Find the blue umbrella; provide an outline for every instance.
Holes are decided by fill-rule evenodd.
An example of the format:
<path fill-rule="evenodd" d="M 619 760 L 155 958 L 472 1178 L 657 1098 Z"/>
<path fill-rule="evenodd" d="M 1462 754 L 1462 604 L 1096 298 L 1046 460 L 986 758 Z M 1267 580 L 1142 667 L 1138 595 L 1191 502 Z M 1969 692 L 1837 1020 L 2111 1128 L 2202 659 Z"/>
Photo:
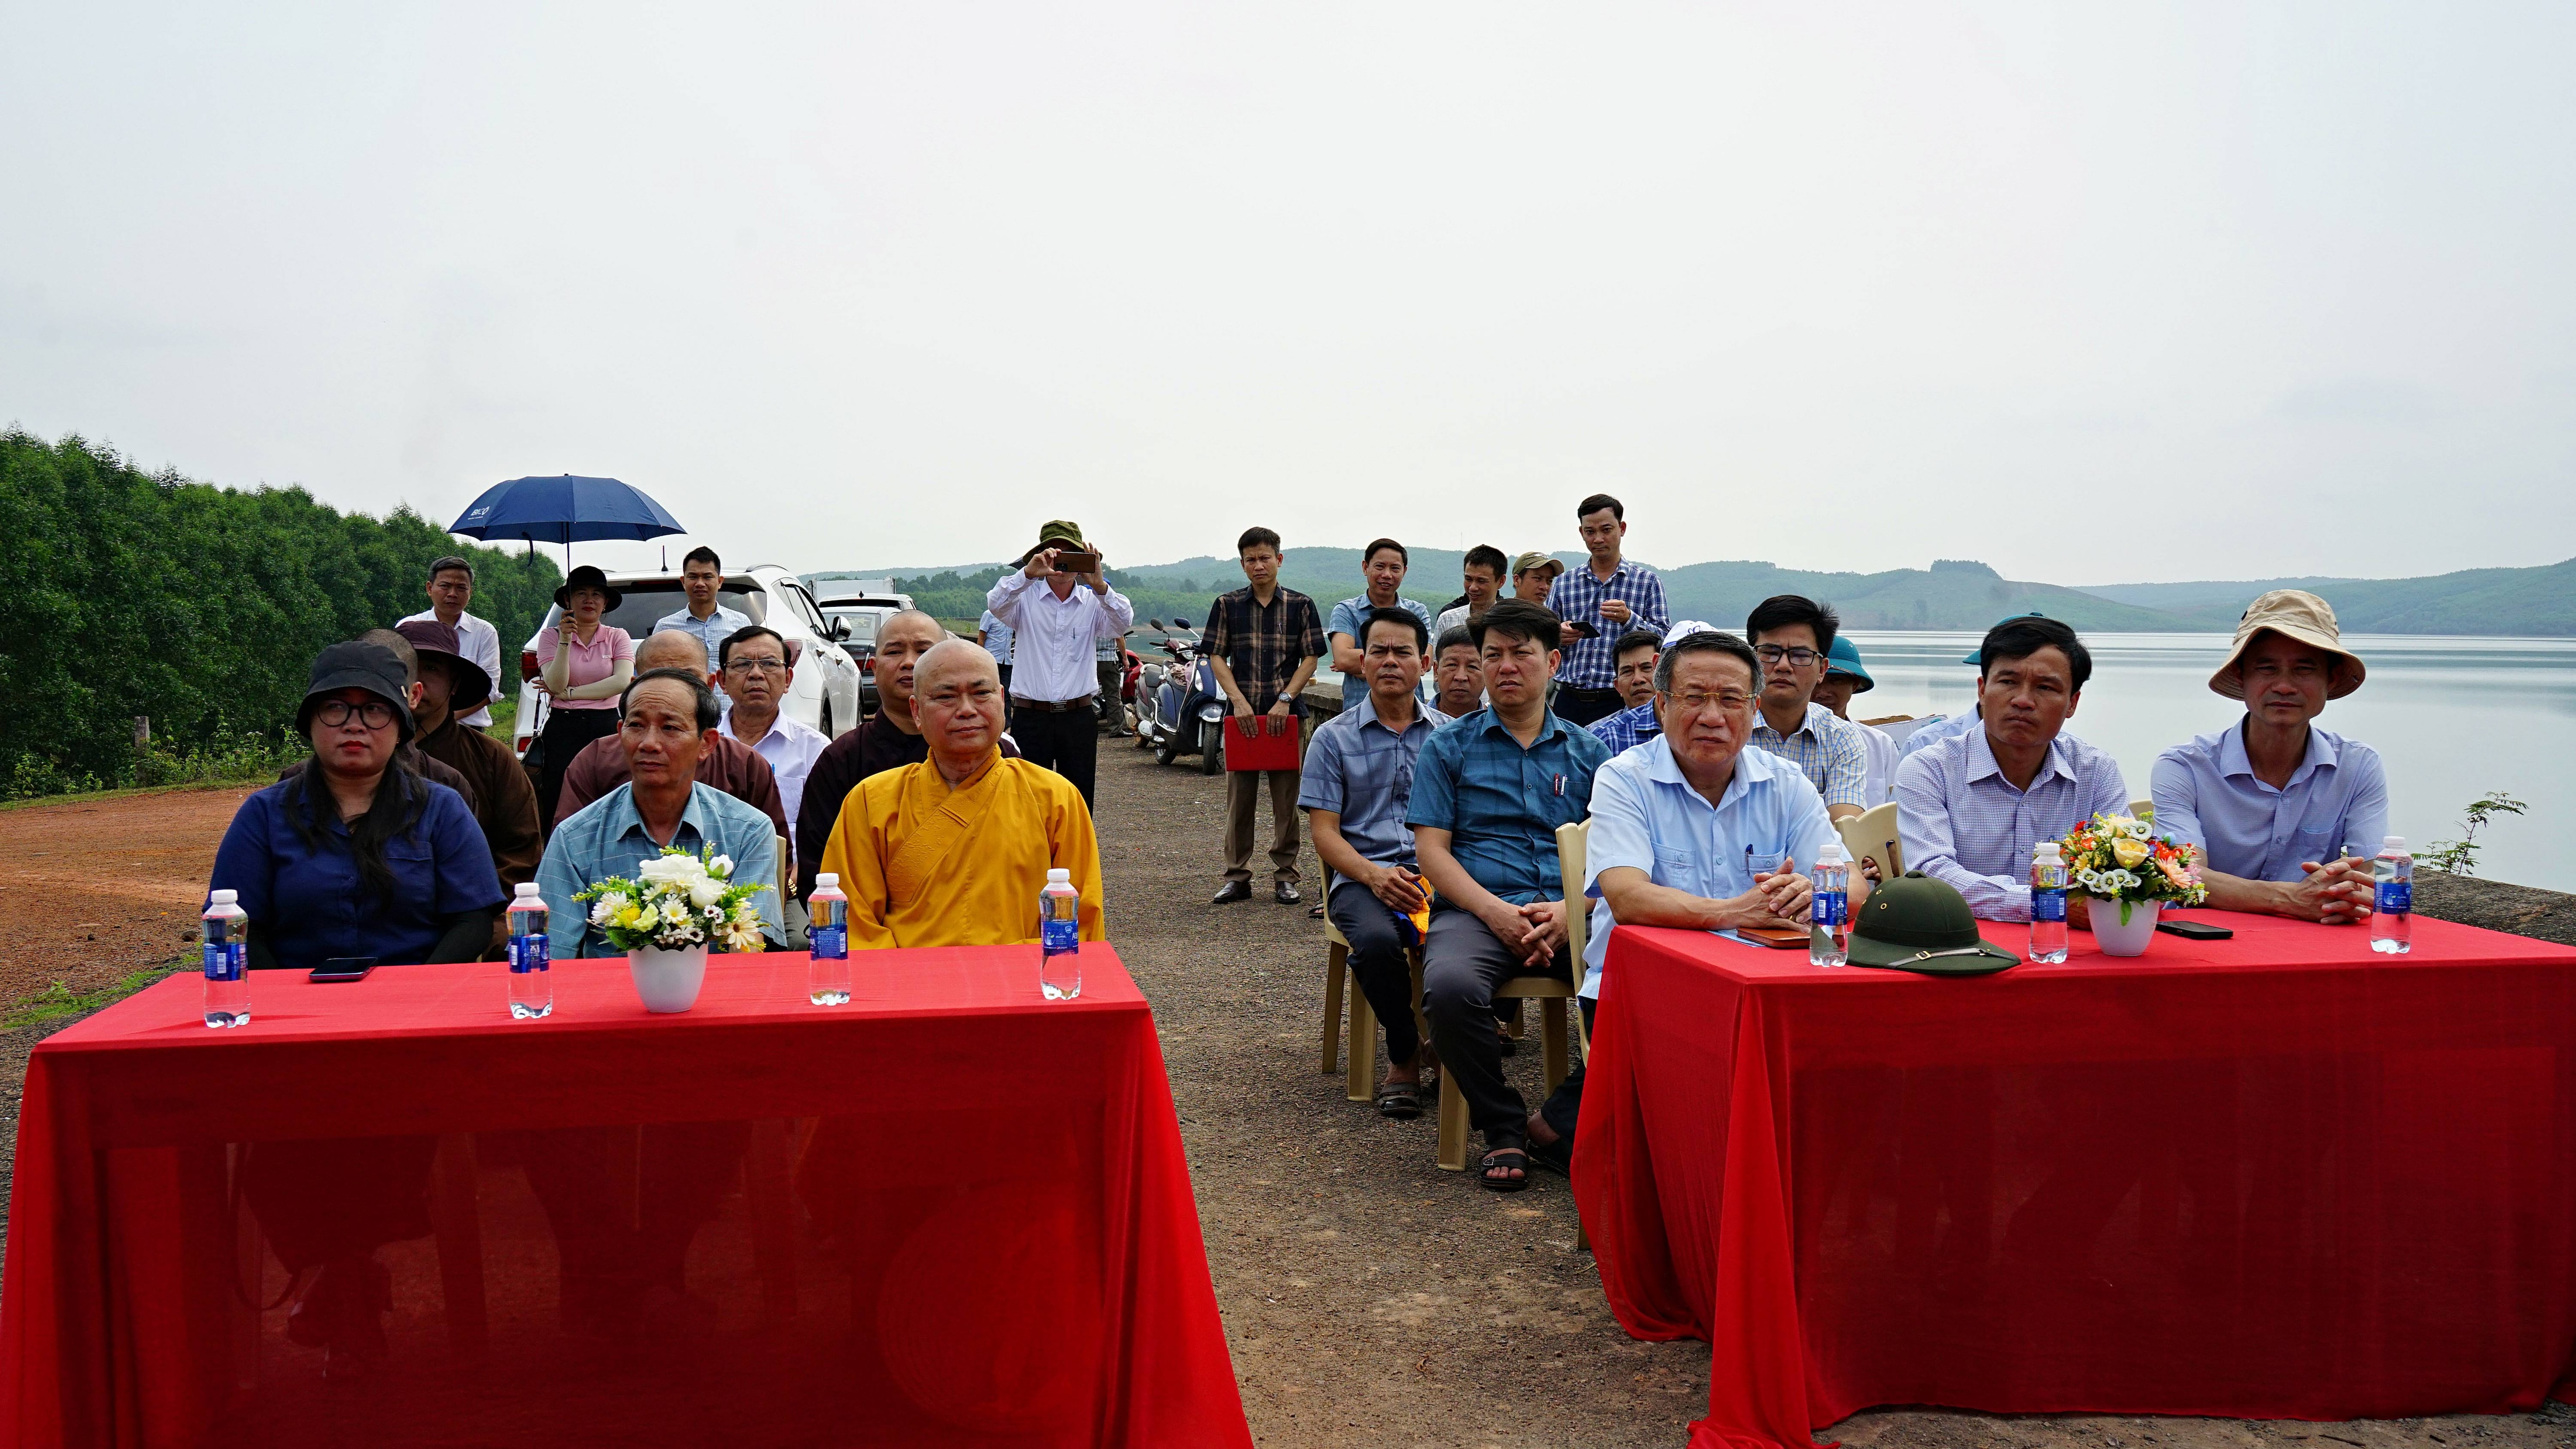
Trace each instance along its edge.
<path fill-rule="evenodd" d="M 642 491 L 615 479 L 561 475 L 524 477 L 497 484 L 478 497 L 447 531 L 489 541 L 514 538 L 565 543 L 569 563 L 571 542 L 604 539 L 644 539 L 687 531 L 658 502 Z"/>

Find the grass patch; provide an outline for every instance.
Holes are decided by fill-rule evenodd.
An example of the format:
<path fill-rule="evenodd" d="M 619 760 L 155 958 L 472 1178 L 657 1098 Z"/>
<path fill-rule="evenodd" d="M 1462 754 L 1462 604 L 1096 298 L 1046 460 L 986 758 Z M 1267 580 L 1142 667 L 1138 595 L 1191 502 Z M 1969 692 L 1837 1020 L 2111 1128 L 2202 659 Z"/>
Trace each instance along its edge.
<path fill-rule="evenodd" d="M 0 812 L 20 809 L 76 803 L 91 803 L 170 793 L 230 788 L 248 784 L 275 784 L 275 776 L 263 779 L 256 777 L 239 780 L 208 780 L 169 785 L 135 786 L 90 790 L 64 794 L 0 799 Z"/>
<path fill-rule="evenodd" d="M 84 993 L 74 993 L 60 980 L 8 1007 L 5 1017 L 0 1015 L 0 1029 L 13 1030 L 86 1014 L 117 1002 L 191 965 L 187 957 L 170 963 L 134 972 L 113 984 Z"/>

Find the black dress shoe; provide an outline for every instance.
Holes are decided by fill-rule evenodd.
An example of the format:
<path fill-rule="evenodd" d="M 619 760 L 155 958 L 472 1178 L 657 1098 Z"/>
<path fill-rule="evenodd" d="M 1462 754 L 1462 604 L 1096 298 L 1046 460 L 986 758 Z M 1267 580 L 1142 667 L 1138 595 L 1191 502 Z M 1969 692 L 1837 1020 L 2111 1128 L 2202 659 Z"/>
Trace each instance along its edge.
<path fill-rule="evenodd" d="M 1277 902 L 1284 905 L 1294 905 L 1302 902 L 1302 897 L 1295 885 L 1289 882 L 1282 881 L 1276 883 L 1274 889 L 1274 897 Z"/>
<path fill-rule="evenodd" d="M 1251 888 L 1247 881 L 1230 881 L 1223 884 L 1211 899 L 1211 905 L 1220 905 L 1245 901 L 1251 898 Z"/>

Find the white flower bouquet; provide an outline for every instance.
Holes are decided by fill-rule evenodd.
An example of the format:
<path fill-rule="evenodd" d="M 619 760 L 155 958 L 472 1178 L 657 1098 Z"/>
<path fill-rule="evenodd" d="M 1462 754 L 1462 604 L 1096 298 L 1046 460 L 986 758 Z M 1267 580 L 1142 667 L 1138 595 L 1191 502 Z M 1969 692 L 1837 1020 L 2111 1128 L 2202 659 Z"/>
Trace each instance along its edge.
<path fill-rule="evenodd" d="M 703 945 L 725 952 L 758 952 L 766 949 L 754 896 L 773 888 L 764 883 L 738 884 L 732 881 L 734 864 L 729 857 L 666 847 L 658 858 L 642 863 L 639 881 L 609 876 L 575 897 L 591 903 L 589 918 L 620 950 L 656 949 L 676 952 Z"/>

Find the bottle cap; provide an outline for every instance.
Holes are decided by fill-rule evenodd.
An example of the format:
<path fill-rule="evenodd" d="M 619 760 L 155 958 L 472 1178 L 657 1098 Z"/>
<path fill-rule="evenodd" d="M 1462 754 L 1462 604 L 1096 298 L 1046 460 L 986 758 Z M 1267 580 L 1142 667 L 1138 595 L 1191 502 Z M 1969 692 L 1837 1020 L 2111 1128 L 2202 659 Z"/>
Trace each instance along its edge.
<path fill-rule="evenodd" d="M 816 889 L 836 888 L 838 883 L 837 873 L 818 873 L 816 877 Z"/>
<path fill-rule="evenodd" d="M 1843 851 L 1839 842 L 1830 840 L 1821 847 L 1817 860 L 1818 865 L 1846 863 Z"/>
<path fill-rule="evenodd" d="M 2382 851 L 2401 851 L 2405 849 L 2405 842 L 2402 836 L 2392 834 L 2384 837 Z"/>
<path fill-rule="evenodd" d="M 225 905 L 237 903 L 237 891 L 233 889 L 215 889 L 210 892 L 210 903 L 216 905 Z"/>
<path fill-rule="evenodd" d="M 1048 884 L 1069 883 L 1070 877 L 1069 868 L 1050 868 L 1047 876 Z"/>
<path fill-rule="evenodd" d="M 2034 845 L 2034 860 L 2042 859 L 2053 860 L 2059 858 L 2060 848 L 2057 842 L 2041 841 Z"/>
<path fill-rule="evenodd" d="M 516 885 L 514 893 L 516 898 L 521 899 L 539 898 L 540 894 L 538 885 L 534 882 L 522 882 Z"/>

